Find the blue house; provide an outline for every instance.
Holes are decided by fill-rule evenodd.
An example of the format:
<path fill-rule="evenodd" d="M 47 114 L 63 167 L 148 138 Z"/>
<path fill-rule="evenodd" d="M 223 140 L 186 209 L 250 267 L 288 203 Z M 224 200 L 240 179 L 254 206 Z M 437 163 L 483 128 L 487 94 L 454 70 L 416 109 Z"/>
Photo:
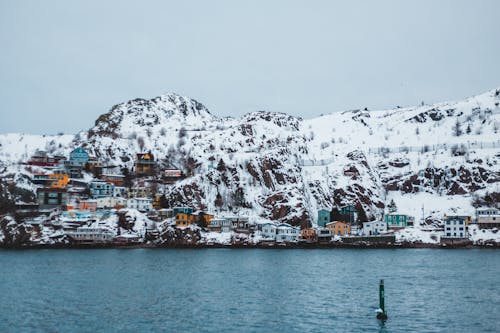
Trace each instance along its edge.
<path fill-rule="evenodd" d="M 84 148 L 80 147 L 75 149 L 70 153 L 70 164 L 76 166 L 76 165 L 83 166 L 87 163 L 89 159 L 89 154 Z"/>
<path fill-rule="evenodd" d="M 318 210 L 318 222 L 317 220 L 318 226 L 325 227 L 328 222 L 329 224 L 330 220 L 330 210 L 325 209 L 322 209 Z"/>
<path fill-rule="evenodd" d="M 193 213 L 193 209 L 190 207 L 174 207 L 173 210 L 173 216 L 177 216 L 177 214 L 182 213 L 183 213 L 187 215 L 191 215 Z"/>
<path fill-rule="evenodd" d="M 104 181 L 94 181 L 90 183 L 89 187 L 91 195 L 94 198 L 110 197 L 113 196 L 115 186 L 111 183 L 108 183 Z"/>

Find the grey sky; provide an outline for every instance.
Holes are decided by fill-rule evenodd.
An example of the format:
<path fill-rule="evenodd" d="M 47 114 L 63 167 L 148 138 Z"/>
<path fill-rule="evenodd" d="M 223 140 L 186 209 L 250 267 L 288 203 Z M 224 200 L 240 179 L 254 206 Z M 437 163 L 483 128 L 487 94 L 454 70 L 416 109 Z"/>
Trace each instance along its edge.
<path fill-rule="evenodd" d="M 235 116 L 262 109 L 289 113 L 307 118 L 325 113 L 366 106 L 372 109 L 464 98 L 500 86 L 500 1 L 422 1 L 270 1 L 127 1 L 123 0 L 109 1 L 48 1 L 0 0 L 0 132 L 71 133 L 91 127 L 96 118 L 117 103 L 138 97 L 151 98 L 170 90 L 199 100 L 215 114 Z"/>

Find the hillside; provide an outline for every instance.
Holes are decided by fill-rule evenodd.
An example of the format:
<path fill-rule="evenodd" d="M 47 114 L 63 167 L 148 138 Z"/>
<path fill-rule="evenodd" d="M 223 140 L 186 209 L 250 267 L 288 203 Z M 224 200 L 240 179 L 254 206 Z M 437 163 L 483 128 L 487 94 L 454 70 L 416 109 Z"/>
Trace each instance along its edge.
<path fill-rule="evenodd" d="M 445 213 L 465 211 L 472 212 L 472 202 L 492 193 L 498 198 L 499 188 L 500 135 L 500 89 L 459 101 L 380 111 L 362 110 L 336 112 L 313 119 L 301 119 L 284 114 L 262 111 L 247 114 L 238 119 L 216 117 L 199 102 L 176 94 L 167 94 L 151 99 L 137 99 L 113 106 L 108 113 L 101 115 L 89 130 L 76 135 L 38 136 L 22 134 L 0 134 L 0 171 L 4 179 L 15 179 L 25 188 L 30 189 L 29 178 L 34 171 L 17 163 L 24 161 L 38 149 L 67 156 L 74 147 L 83 146 L 106 165 L 115 167 L 117 172 L 124 167 L 132 169 L 136 153 L 150 151 L 167 164 L 181 168 L 189 177 L 172 185 L 160 186 L 172 206 L 183 204 L 211 211 L 217 211 L 216 197 L 222 210 L 241 206 L 240 210 L 256 218 L 288 222 L 295 225 L 316 221 L 318 209 L 353 204 L 369 221 L 381 217 L 387 203 L 393 198 L 399 210 L 422 218 L 422 205 L 426 217 L 440 218 Z"/>

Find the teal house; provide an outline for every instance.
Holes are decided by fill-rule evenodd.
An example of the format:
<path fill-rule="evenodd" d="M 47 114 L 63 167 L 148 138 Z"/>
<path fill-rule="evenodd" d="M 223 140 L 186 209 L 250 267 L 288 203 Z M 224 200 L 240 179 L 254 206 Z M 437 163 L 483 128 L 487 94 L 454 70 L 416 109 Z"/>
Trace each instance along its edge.
<path fill-rule="evenodd" d="M 325 227 L 328 222 L 329 224 L 330 220 L 330 210 L 325 209 L 321 209 L 319 210 L 318 211 L 318 223 L 317 221 L 318 226 Z"/>
<path fill-rule="evenodd" d="M 86 164 L 84 163 L 87 163 L 89 159 L 89 154 L 84 148 L 80 147 L 75 149 L 70 153 L 70 164 L 73 165 L 77 165 L 82 166 Z"/>
<path fill-rule="evenodd" d="M 403 228 L 409 226 L 413 226 L 414 224 L 414 217 L 405 214 L 391 213 L 390 214 L 386 214 L 384 217 L 384 222 L 386 222 L 389 228 L 390 227 L 401 227 Z"/>
<path fill-rule="evenodd" d="M 346 216 L 346 222 L 350 224 L 352 224 L 356 222 L 356 211 L 354 206 L 352 205 L 347 205 L 339 208 L 339 213 Z"/>

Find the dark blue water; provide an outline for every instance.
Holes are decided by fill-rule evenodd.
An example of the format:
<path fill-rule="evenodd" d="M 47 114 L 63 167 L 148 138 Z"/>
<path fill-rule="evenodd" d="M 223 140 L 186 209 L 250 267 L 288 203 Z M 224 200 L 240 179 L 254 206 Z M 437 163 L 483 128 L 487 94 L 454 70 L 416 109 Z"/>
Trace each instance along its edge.
<path fill-rule="evenodd" d="M 0 332 L 378 332 L 500 332 L 500 250 L 433 250 L 429 249 L 367 250 L 252 250 L 220 249 L 194 250 L 137 249 L 133 250 L 54 250 L 0 251 Z M 378 283 L 382 277 L 386 281 L 386 305 L 390 318 L 383 327 L 376 319 L 374 311 L 378 306 Z"/>

